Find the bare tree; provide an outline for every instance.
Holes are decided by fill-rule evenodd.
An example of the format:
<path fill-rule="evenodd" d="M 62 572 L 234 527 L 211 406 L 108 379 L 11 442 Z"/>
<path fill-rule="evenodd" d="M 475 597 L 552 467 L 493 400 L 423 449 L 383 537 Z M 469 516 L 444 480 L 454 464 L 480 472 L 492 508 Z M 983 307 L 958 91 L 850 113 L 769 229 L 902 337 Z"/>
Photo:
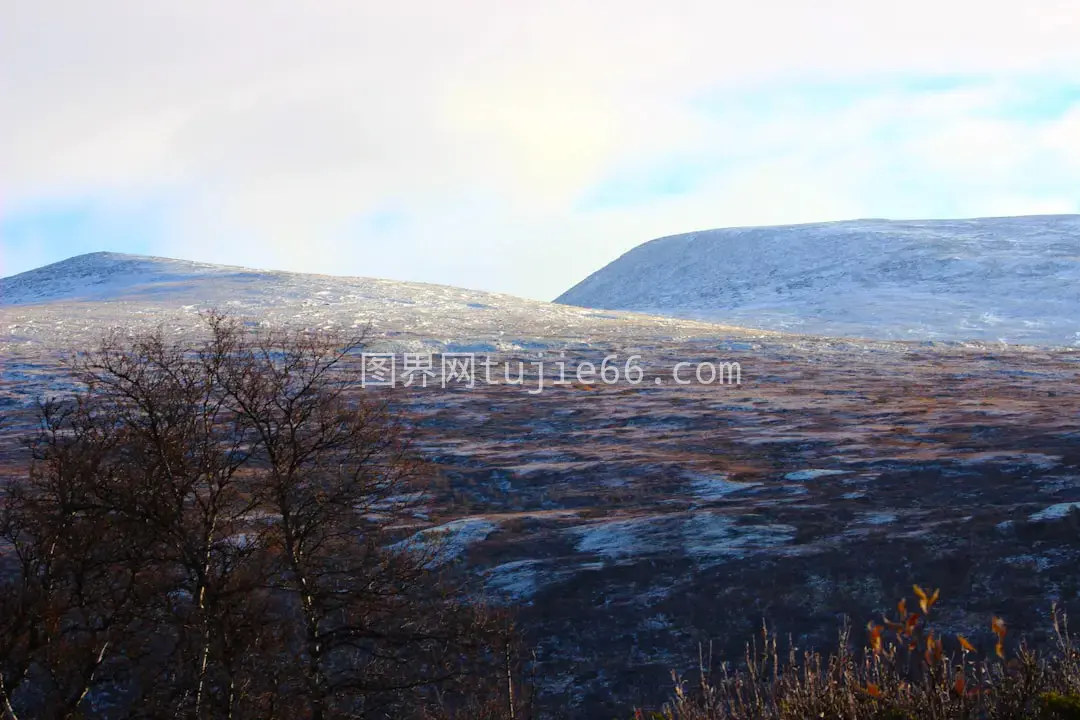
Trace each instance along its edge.
<path fill-rule="evenodd" d="M 30 473 L 8 488 L 0 531 L 10 547 L 0 612 L 0 709 L 15 718 L 21 707 L 34 717 L 341 718 L 420 716 L 434 708 L 469 707 L 471 692 L 502 693 L 485 682 L 506 659 L 506 623 L 431 561 L 437 549 L 400 542 L 414 499 L 432 478 L 412 452 L 405 418 L 382 399 L 355 392 L 349 368 L 363 340 L 299 332 L 251 334 L 230 317 L 207 316 L 208 339 L 195 347 L 157 332 L 127 340 L 113 334 L 72 365 L 84 388 L 72 401 L 44 405 Z"/>
<path fill-rule="evenodd" d="M 146 556 L 120 533 L 109 510 L 95 500 L 94 489 L 115 480 L 120 470 L 115 453 L 124 440 L 120 429 L 95 417 L 91 405 L 81 398 L 64 405 L 49 401 L 40 406 L 40 430 L 30 444 L 32 462 L 27 476 L 6 486 L 0 533 L 8 546 L 0 596 L 0 656 L 2 660 L 2 706 L 9 717 L 16 716 L 15 697 L 21 695 L 36 717 L 74 717 L 80 715 L 90 690 L 107 679 L 111 659 L 128 650 L 123 644 L 136 617 L 143 589 L 140 575 L 146 568 Z"/>

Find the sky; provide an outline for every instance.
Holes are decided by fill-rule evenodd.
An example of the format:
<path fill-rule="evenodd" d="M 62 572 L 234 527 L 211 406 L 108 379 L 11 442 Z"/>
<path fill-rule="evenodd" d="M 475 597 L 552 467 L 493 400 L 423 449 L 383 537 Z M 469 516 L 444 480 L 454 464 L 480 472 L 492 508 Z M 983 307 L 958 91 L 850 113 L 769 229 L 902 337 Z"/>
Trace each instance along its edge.
<path fill-rule="evenodd" d="M 363 0 L 188 0 L 166 4 L 141 0 L 0 0 L 0 277 L 98 249 L 257 267 L 442 283 L 549 300 L 634 246 L 656 237 L 707 228 L 865 218 L 966 217 L 1080 212 L 1080 10 L 1074 0 L 742 0 L 396 0 L 386 3 Z"/>

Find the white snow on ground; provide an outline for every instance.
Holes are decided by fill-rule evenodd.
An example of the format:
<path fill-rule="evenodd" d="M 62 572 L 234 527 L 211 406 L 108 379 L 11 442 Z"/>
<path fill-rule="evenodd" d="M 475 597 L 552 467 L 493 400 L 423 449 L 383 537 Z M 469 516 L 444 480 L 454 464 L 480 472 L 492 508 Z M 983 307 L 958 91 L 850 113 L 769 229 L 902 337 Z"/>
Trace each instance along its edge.
<path fill-rule="evenodd" d="M 759 485 L 761 483 L 743 483 L 731 481 L 724 474 L 714 475 L 707 475 L 691 473 L 687 473 L 687 477 L 691 480 L 690 487 L 694 497 L 704 502 L 710 502 L 719 500 L 733 493 Z"/>
<path fill-rule="evenodd" d="M 1045 521 L 1059 519 L 1066 517 L 1074 509 L 1080 510 L 1080 502 L 1067 502 L 1053 505 L 1033 514 L 1029 517 L 1029 521 Z"/>
<path fill-rule="evenodd" d="M 960 464 L 979 465 L 988 462 L 1003 464 L 1012 463 L 1026 465 L 1032 465 L 1044 469 L 1050 469 L 1056 467 L 1061 463 L 1062 457 L 1040 453 L 1018 452 L 988 452 L 986 453 L 975 453 L 960 460 Z"/>
<path fill-rule="evenodd" d="M 895 523 L 899 518 L 895 513 L 887 512 L 876 512 L 874 513 L 865 513 L 860 518 L 861 522 L 871 525 L 886 525 Z"/>
<path fill-rule="evenodd" d="M 429 498 L 428 492 L 420 491 L 393 495 L 380 498 L 375 502 L 369 503 L 367 507 L 372 510 L 379 511 L 389 511 L 416 507 Z"/>
<path fill-rule="evenodd" d="M 569 532 L 577 536 L 577 551 L 591 553 L 618 560 L 636 556 L 683 552 L 696 559 L 742 557 L 751 552 L 789 541 L 795 535 L 795 528 L 785 525 L 740 525 L 727 515 L 709 512 L 698 512 L 688 515 L 657 515 L 598 523 L 572 528 Z"/>
<path fill-rule="evenodd" d="M 791 226 L 715 229 L 660 238 L 636 247 L 561 295 L 556 302 L 608 310 L 627 310 L 708 319 L 780 331 L 897 340 L 974 340 L 1028 344 L 1080 345 L 1080 215 L 922 221 L 859 220 Z"/>
<path fill-rule="evenodd" d="M 115 253 L 90 253 L 0 280 L 0 348 L 37 344 L 54 348 L 83 347 L 110 327 L 128 331 L 159 327 L 181 336 L 201 327 L 199 312 L 214 308 L 241 317 L 254 326 L 336 329 L 350 334 L 368 329 L 377 349 L 396 352 L 435 350 L 487 353 L 589 346 L 595 340 L 632 337 L 666 341 L 719 336 L 768 336 L 764 333 L 699 322 L 626 313 L 608 313 L 447 286 L 374 279 L 266 271 Z"/>
<path fill-rule="evenodd" d="M 651 552 L 659 548 L 649 544 L 651 537 L 659 534 L 662 526 L 668 519 L 662 515 L 596 523 L 573 528 L 570 532 L 578 536 L 577 548 L 579 552 L 596 554 L 611 558 L 629 557 L 640 553 L 643 547 L 647 547 Z"/>
<path fill-rule="evenodd" d="M 787 480 L 800 482 L 814 480 L 819 478 L 837 475 L 847 474 L 847 471 L 830 469 L 809 469 L 787 473 L 783 478 Z"/>
<path fill-rule="evenodd" d="M 693 557 L 700 559 L 731 557 L 742 557 L 754 551 L 788 542 L 795 536 L 796 528 L 789 525 L 738 525 L 728 516 L 715 513 L 698 513 L 685 525 L 684 540 L 687 553 Z"/>
<path fill-rule="evenodd" d="M 451 561 L 463 555 L 470 545 L 485 539 L 498 528 L 497 524 L 485 518 L 475 518 L 471 517 L 456 520 L 434 527 L 421 530 L 411 537 L 394 545 L 395 550 L 412 550 L 423 553 L 430 553 L 432 557 L 431 564 L 439 564 Z"/>
<path fill-rule="evenodd" d="M 1053 562 L 1050 558 L 1043 556 L 1027 554 L 1008 557 L 1004 559 L 1008 564 L 1018 566 L 1033 566 L 1037 572 L 1044 572 L 1052 566 Z"/>
<path fill-rule="evenodd" d="M 487 588 L 498 592 L 515 599 L 525 599 L 536 593 L 540 583 L 540 575 L 537 569 L 541 562 L 536 560 L 528 559 L 505 563 L 492 568 L 485 572 Z"/>

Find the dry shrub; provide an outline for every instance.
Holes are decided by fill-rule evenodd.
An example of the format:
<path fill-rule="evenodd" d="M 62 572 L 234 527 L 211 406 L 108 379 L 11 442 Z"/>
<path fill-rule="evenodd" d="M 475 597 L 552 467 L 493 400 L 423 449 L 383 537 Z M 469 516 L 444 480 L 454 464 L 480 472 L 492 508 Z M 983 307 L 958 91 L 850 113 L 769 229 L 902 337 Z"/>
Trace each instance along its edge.
<path fill-rule="evenodd" d="M 1003 620 L 994 616 L 989 625 L 995 641 L 993 653 L 983 658 L 965 637 L 944 638 L 927 623 L 940 593 L 928 593 L 916 585 L 913 589 L 918 603 L 912 610 L 905 599 L 898 603 L 896 616 L 867 624 L 867 647 L 858 653 L 850 651 L 848 631 L 843 631 L 836 649 L 828 657 L 816 652 L 797 653 L 792 650 L 782 657 L 776 636 L 763 628 L 761 642 L 748 646 L 744 667 L 734 671 L 723 665 L 715 675 L 703 667 L 697 687 L 690 689 L 677 676 L 673 699 L 658 713 L 635 712 L 638 719 L 677 720 L 803 720 L 829 717 L 838 720 L 962 720 L 987 719 L 1080 720 L 1080 653 L 1070 638 L 1065 615 L 1053 608 L 1056 648 L 1041 654 L 1020 643 L 1010 655 L 1006 645 L 1007 628 Z"/>

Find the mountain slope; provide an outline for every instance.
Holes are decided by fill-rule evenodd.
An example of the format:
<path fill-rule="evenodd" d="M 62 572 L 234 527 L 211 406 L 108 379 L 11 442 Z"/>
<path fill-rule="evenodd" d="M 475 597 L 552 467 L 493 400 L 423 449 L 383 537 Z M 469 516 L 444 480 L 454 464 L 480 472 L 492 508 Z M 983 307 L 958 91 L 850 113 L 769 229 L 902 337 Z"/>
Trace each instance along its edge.
<path fill-rule="evenodd" d="M 916 221 L 862 220 L 790 226 L 718 229 L 665 237 L 638 246 L 564 293 L 555 302 L 578 306 L 674 315 L 786 331 L 894 339 L 969 339 L 1040 344 L 1080 345 L 1080 215 Z"/>
<path fill-rule="evenodd" d="M 255 270 L 162 258 L 94 252 L 0 280 L 0 346 L 25 342 L 68 346 L 93 339 L 110 326 L 130 328 L 163 325 L 179 333 L 199 327 L 199 311 L 215 308 L 264 325 L 351 329 L 370 327 L 373 335 L 401 348 L 433 346 L 477 347 L 478 351 L 510 350 L 548 343 L 607 341 L 613 338 L 671 339 L 754 334 L 750 331 L 698 322 L 625 313 L 608 313 L 446 286 L 375 279 Z"/>
<path fill-rule="evenodd" d="M 180 295 L 202 281 L 256 272 L 241 268 L 154 257 L 107 252 L 96 252 L 77 256 L 6 278 L 0 279 L 0 305 L 28 305 L 47 302 L 67 301 L 112 300 L 155 293 L 155 289 Z"/>

